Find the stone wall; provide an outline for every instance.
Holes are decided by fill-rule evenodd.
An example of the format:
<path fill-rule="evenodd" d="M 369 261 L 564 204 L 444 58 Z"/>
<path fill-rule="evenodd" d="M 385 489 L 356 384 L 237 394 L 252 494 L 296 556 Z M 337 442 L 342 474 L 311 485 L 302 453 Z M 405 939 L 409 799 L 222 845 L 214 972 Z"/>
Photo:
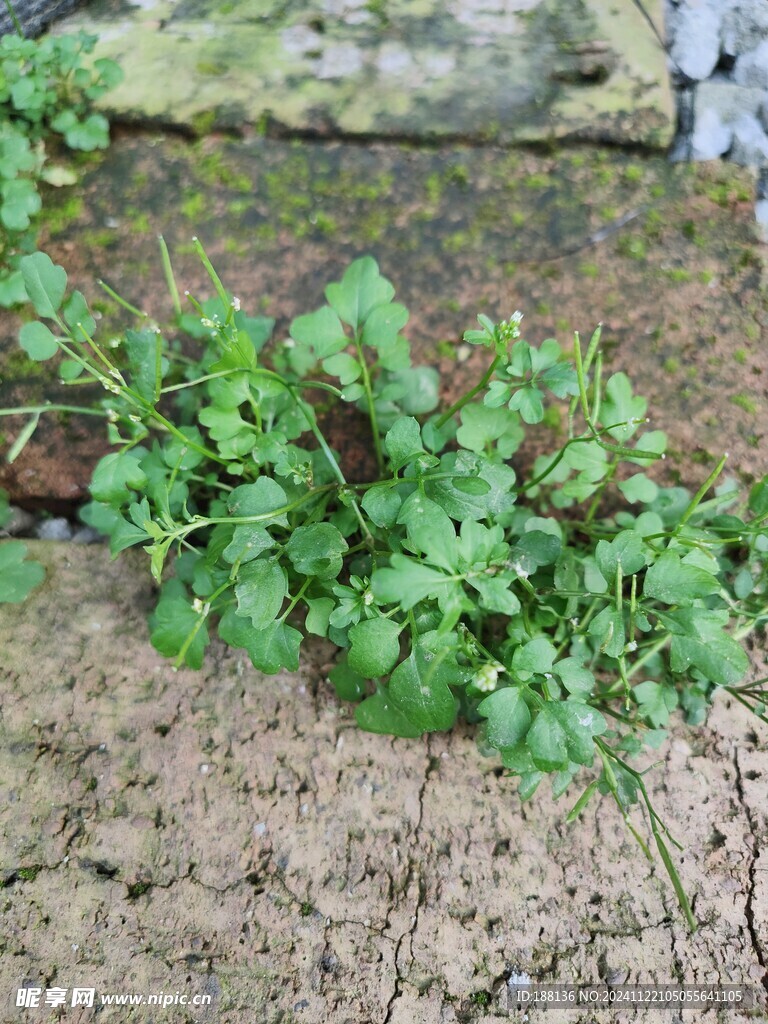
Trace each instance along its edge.
<path fill-rule="evenodd" d="M 724 156 L 742 165 L 760 167 L 768 165 L 768 4 L 763 0 L 667 0 L 667 27 L 671 68 L 680 89 L 681 133 L 673 153 L 678 159 L 706 160 Z"/>

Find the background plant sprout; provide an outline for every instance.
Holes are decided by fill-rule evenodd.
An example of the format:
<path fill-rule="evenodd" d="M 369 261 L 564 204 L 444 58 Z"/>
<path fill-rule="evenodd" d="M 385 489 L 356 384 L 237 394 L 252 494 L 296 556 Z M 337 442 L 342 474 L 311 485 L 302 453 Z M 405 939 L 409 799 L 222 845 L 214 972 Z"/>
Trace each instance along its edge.
<path fill-rule="evenodd" d="M 480 751 L 499 758 L 527 800 L 548 775 L 555 798 L 577 790 L 567 821 L 577 819 L 595 793 L 610 795 L 647 857 L 655 845 L 691 929 L 697 925 L 672 857 L 677 843 L 655 811 L 636 756 L 660 746 L 673 712 L 698 725 L 721 687 L 766 722 L 766 681 L 743 682 L 750 664 L 741 642 L 768 622 L 768 476 L 744 494 L 722 477 L 725 455 L 693 495 L 682 487 L 660 487 L 644 471 L 665 454 L 665 434 L 648 428 L 647 405 L 623 372 L 604 373 L 598 329 L 585 347 L 576 334 L 570 355 L 553 338 L 534 346 L 521 339 L 521 313 L 497 324 L 483 315 L 463 339 L 488 351 L 488 367 L 450 408 L 439 412 L 437 372 L 413 364 L 403 330 L 409 317 L 371 256 L 356 261 L 325 291 L 326 305 L 291 322 L 289 337 L 266 348 L 274 325 L 268 318 L 249 316 L 221 282 L 198 240 L 194 243 L 216 293 L 204 303 L 187 294 L 193 313 L 185 313 L 163 240 L 160 252 L 175 314 L 162 330 L 127 301 L 116 297 L 140 322 L 108 350 L 94 339 L 96 325 L 80 292 L 67 296 L 67 274 L 41 252 L 21 260 L 24 285 L 39 318 L 23 326 L 19 341 L 32 360 L 59 356 L 63 384 L 99 383 L 107 393 L 95 408 L 65 407 L 104 416 L 113 450 L 95 468 L 83 519 L 109 537 L 112 554 L 141 544 L 160 590 L 150 623 L 152 644 L 178 666 L 200 667 L 213 631 L 265 673 L 298 669 L 300 644 L 306 635 L 326 637 L 340 649 L 330 680 L 363 729 L 405 738 L 452 728 L 458 717 L 476 725 Z M 317 422 L 316 397 L 356 407 L 369 421 L 376 469 L 371 480 L 352 480 Z M 522 479 L 509 462 L 552 400 L 565 403 L 568 436 L 558 449 L 537 459 Z M 21 600 L 42 577 L 18 544 L 4 545 L 0 600 Z M 2 411 L 29 418 L 8 454 L 15 457 L 54 405 Z M 647 814 L 651 845 L 632 819 L 636 807 Z"/>
<path fill-rule="evenodd" d="M 19 265 L 21 257 L 34 251 L 37 245 L 36 219 L 42 207 L 40 183 L 58 186 L 73 184 L 78 176 L 62 158 L 67 150 L 89 152 L 109 146 L 109 125 L 104 115 L 92 111 L 93 102 L 120 82 L 124 74 L 115 62 L 105 58 L 94 60 L 92 68 L 85 68 L 83 57 L 93 51 L 98 37 L 86 34 L 50 36 L 37 40 L 26 39 L 10 0 L 4 0 L 16 32 L 0 37 L 0 307 L 9 307 L 27 300 Z"/>

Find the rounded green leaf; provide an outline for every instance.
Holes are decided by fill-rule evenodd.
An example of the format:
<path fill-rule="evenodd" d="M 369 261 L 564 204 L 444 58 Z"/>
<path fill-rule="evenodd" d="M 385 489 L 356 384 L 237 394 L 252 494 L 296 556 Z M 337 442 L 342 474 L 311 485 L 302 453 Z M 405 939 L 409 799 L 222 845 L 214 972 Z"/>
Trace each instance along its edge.
<path fill-rule="evenodd" d="M 377 678 L 388 674 L 396 663 L 400 653 L 399 636 L 402 626 L 388 619 L 378 618 L 363 621 L 349 629 L 349 637 L 352 643 L 348 659 L 350 667 L 365 678 Z"/>
<path fill-rule="evenodd" d="M 54 319 L 64 299 L 67 281 L 67 275 L 63 268 L 55 264 L 45 253 L 38 252 L 22 258 L 19 263 L 27 294 L 38 315 Z"/>
<path fill-rule="evenodd" d="M 22 326 L 19 336 L 20 345 L 34 361 L 43 361 L 49 359 L 57 353 L 59 347 L 56 339 L 48 327 L 38 321 L 33 321 Z"/>
<path fill-rule="evenodd" d="M 336 578 L 340 573 L 343 563 L 343 555 L 348 546 L 338 529 L 330 523 L 317 523 L 298 528 L 294 530 L 286 546 L 286 553 L 297 571 L 307 576 L 313 576 L 323 580 Z"/>
<path fill-rule="evenodd" d="M 531 714 L 519 687 L 506 687 L 493 693 L 482 701 L 478 707 L 478 713 L 488 719 L 486 730 L 486 739 L 493 746 L 499 749 L 513 747 L 523 739 L 531 723 Z"/>
<path fill-rule="evenodd" d="M 417 648 L 408 659 L 397 666 L 390 679 L 389 692 L 393 702 L 412 724 L 421 731 L 441 731 L 450 729 L 456 718 L 456 701 L 437 660 L 429 661 L 425 652 Z"/>
<path fill-rule="evenodd" d="M 401 507 L 402 499 L 395 489 L 382 484 L 373 487 L 366 491 L 361 504 L 363 508 L 376 526 L 389 528 L 395 525 Z"/>
<path fill-rule="evenodd" d="M 366 731 L 378 734 L 391 735 L 406 738 L 415 738 L 421 735 L 422 730 L 410 722 L 391 702 L 387 694 L 382 691 L 374 694 L 362 701 L 355 709 L 355 717 L 360 728 Z"/>
<path fill-rule="evenodd" d="M 527 734 L 526 743 L 537 769 L 544 772 L 556 771 L 566 768 L 569 761 L 566 734 L 558 718 L 555 704 L 547 704 L 541 709 Z"/>
<path fill-rule="evenodd" d="M 26 599 L 30 592 L 41 583 L 45 575 L 44 567 L 35 561 L 26 561 L 27 547 L 22 542 L 13 540 L 4 542 L 0 547 L 0 603 L 19 603 Z"/>

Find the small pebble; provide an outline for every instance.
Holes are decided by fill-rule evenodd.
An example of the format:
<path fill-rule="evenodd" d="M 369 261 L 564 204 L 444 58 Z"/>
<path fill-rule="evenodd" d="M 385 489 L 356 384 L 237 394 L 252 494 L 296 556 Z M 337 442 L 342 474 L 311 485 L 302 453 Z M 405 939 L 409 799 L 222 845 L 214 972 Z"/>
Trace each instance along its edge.
<path fill-rule="evenodd" d="M 28 535 L 31 531 L 35 522 L 35 517 L 30 513 L 22 509 L 15 506 L 10 506 L 10 516 L 8 521 L 2 529 L 2 533 L 5 533 L 11 536 L 22 535 Z"/>
<path fill-rule="evenodd" d="M 69 541 L 72 537 L 72 528 L 68 520 L 62 517 L 58 517 L 42 521 L 35 529 L 35 534 L 38 539 L 52 541 Z"/>
<path fill-rule="evenodd" d="M 73 543 L 82 544 L 93 544 L 105 541 L 105 537 L 89 526 L 85 526 L 77 529 L 73 532 L 71 539 Z"/>

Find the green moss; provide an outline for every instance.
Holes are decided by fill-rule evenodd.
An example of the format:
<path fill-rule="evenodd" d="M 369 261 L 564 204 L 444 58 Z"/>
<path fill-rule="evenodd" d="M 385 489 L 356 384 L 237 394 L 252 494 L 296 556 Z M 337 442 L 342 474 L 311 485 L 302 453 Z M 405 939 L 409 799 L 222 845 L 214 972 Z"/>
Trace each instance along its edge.
<path fill-rule="evenodd" d="M 756 341 L 760 338 L 761 332 L 759 324 L 754 321 L 748 321 L 744 326 L 744 333 L 748 340 L 752 341 Z"/>
<path fill-rule="evenodd" d="M 82 215 L 84 207 L 84 201 L 81 196 L 71 195 L 64 200 L 57 203 L 45 206 L 41 214 L 41 221 L 47 228 L 51 236 L 56 236 L 65 230 Z"/>
<path fill-rule="evenodd" d="M 702 270 L 697 273 L 697 280 L 701 283 L 707 285 L 711 283 L 714 279 L 714 274 L 706 270 Z"/>
<path fill-rule="evenodd" d="M 130 218 L 128 226 L 131 231 L 138 235 L 147 235 L 150 231 L 150 220 L 146 211 L 140 210 L 132 206 L 128 206 L 125 211 L 127 217 Z"/>
<path fill-rule="evenodd" d="M 640 261 L 647 259 L 647 250 L 645 242 L 641 238 L 630 235 L 626 235 L 619 240 L 617 247 L 617 252 L 621 255 L 633 260 Z"/>
<path fill-rule="evenodd" d="M 447 252 L 454 254 L 470 248 L 473 243 L 473 238 L 471 233 L 465 230 L 461 230 L 445 237 L 443 241 L 443 246 Z"/>
<path fill-rule="evenodd" d="M 600 272 L 598 266 L 594 263 L 588 262 L 584 262 L 579 265 L 579 272 L 584 276 L 590 278 L 597 278 Z"/>
<path fill-rule="evenodd" d="M 545 408 L 542 424 L 557 434 L 561 433 L 562 425 L 562 420 L 561 411 L 556 405 L 552 405 Z"/>
<path fill-rule="evenodd" d="M 664 372 L 670 375 L 678 372 L 680 368 L 680 362 L 677 358 L 669 357 L 664 361 L 663 366 Z"/>
<path fill-rule="evenodd" d="M 128 899 L 135 900 L 148 891 L 151 887 L 151 882 L 147 881 L 139 881 L 127 885 L 127 889 Z"/>
<path fill-rule="evenodd" d="M 745 364 L 747 360 L 747 352 L 744 348 L 740 348 L 734 351 L 733 356 L 734 361 L 741 365 Z"/>
<path fill-rule="evenodd" d="M 468 169 L 464 164 L 453 164 L 446 172 L 445 177 L 447 182 L 458 186 L 464 189 L 468 187 L 470 182 L 470 177 Z"/>
<path fill-rule="evenodd" d="M 19 347 L 14 347 L 2 356 L 1 372 L 3 378 L 6 382 L 16 380 L 28 380 L 46 375 L 46 364 L 40 361 L 33 360 Z"/>
<path fill-rule="evenodd" d="M 18 878 L 25 881 L 34 881 L 41 870 L 41 865 L 34 865 L 21 868 L 16 872 Z"/>
<path fill-rule="evenodd" d="M 642 180 L 643 174 L 643 168 L 636 164 L 630 164 L 624 169 L 623 176 L 626 183 L 636 183 Z"/>
<path fill-rule="evenodd" d="M 442 198 L 443 186 L 442 176 L 436 172 L 427 177 L 424 184 L 427 200 L 432 205 L 438 205 Z"/>
<path fill-rule="evenodd" d="M 597 182 L 601 185 L 608 185 L 612 183 L 614 179 L 615 172 L 613 168 L 607 166 L 605 167 L 601 167 L 596 170 L 595 177 Z"/>
<path fill-rule="evenodd" d="M 115 229 L 106 228 L 101 230 L 91 232 L 87 237 L 86 244 L 95 248 L 107 248 L 117 243 L 120 239 L 119 231 Z"/>
<path fill-rule="evenodd" d="M 206 207 L 207 200 L 205 195 L 200 192 L 190 192 L 185 195 L 180 207 L 182 215 L 188 220 L 193 221 L 197 221 L 201 218 Z"/>
<path fill-rule="evenodd" d="M 470 1002 L 474 1004 L 476 1007 L 484 1009 L 489 1007 L 491 1003 L 491 995 L 486 991 L 479 991 L 471 994 L 470 998 Z"/>
<path fill-rule="evenodd" d="M 692 281 L 692 276 L 691 272 L 684 268 L 668 268 L 661 271 L 664 276 L 676 283 L 682 283 Z"/>
<path fill-rule="evenodd" d="M 742 393 L 730 396 L 729 401 L 733 404 L 747 413 L 753 415 L 757 413 L 758 409 L 757 403 L 749 396 Z"/>
<path fill-rule="evenodd" d="M 661 212 L 653 208 L 647 215 L 644 222 L 644 232 L 649 239 L 658 240 L 661 238 L 665 219 Z"/>
<path fill-rule="evenodd" d="M 387 8 L 387 0 L 367 0 L 363 8 L 376 17 L 379 23 L 379 27 L 385 27 L 389 25 L 390 20 Z"/>
<path fill-rule="evenodd" d="M 311 916 L 314 912 L 315 908 L 311 903 L 306 901 L 301 903 L 300 908 L 300 915 L 305 918 Z"/>
<path fill-rule="evenodd" d="M 228 253 L 241 257 L 246 257 L 249 249 L 248 243 L 230 236 L 224 240 L 224 250 Z"/>
<path fill-rule="evenodd" d="M 214 111 L 203 111 L 192 116 L 190 122 L 195 135 L 201 137 L 210 133 L 214 127 L 216 120 L 216 115 Z"/>
<path fill-rule="evenodd" d="M 222 75 L 226 72 L 226 66 L 221 63 L 209 60 L 202 60 L 197 62 L 195 69 L 197 73 L 203 76 L 214 77 L 218 77 Z"/>
<path fill-rule="evenodd" d="M 239 171 L 226 162 L 224 154 L 219 151 L 204 154 L 200 160 L 198 168 L 200 179 L 207 184 L 221 186 L 245 193 L 250 193 L 253 189 L 253 183 L 248 175 Z"/>
<path fill-rule="evenodd" d="M 435 347 L 435 351 L 438 356 L 442 358 L 455 358 L 456 352 L 455 343 L 447 339 L 443 339 L 438 341 Z"/>
<path fill-rule="evenodd" d="M 332 216 L 322 211 L 318 211 L 310 216 L 310 221 L 316 230 L 330 238 L 338 232 L 338 221 Z"/>
<path fill-rule="evenodd" d="M 242 216 L 247 211 L 253 207 L 253 202 L 249 199 L 242 198 L 233 200 L 228 203 L 226 208 L 228 213 L 236 217 Z"/>

